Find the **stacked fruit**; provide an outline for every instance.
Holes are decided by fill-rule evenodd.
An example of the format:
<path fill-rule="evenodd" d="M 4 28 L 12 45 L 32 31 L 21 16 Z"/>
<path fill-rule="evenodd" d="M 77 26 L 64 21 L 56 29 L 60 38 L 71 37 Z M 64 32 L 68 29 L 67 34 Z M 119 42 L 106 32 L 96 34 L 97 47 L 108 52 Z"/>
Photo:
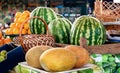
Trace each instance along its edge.
<path fill-rule="evenodd" d="M 72 46 L 72 45 L 64 47 L 60 47 L 54 48 L 49 46 L 45 46 L 41 45 L 43 46 L 36 46 L 27 51 L 25 58 L 29 66 L 31 66 L 35 68 L 43 69 L 47 71 L 57 72 L 62 71 L 70 70 L 74 68 L 79 68 L 88 63 L 89 61 L 89 54 L 86 49 L 83 48 L 78 46 Z"/>
<path fill-rule="evenodd" d="M 30 17 L 30 12 L 28 11 L 24 11 L 21 13 L 22 12 L 18 12 L 15 14 L 14 21 L 14 22 L 10 24 L 10 28 L 6 29 L 5 33 L 9 35 L 12 34 L 19 34 L 20 32 L 20 28 L 22 24 L 26 19 Z M 22 32 L 22 34 L 30 34 L 29 23 L 30 22 L 26 22 L 23 27 Z"/>
<path fill-rule="evenodd" d="M 63 17 L 60 18 L 58 14 L 57 14 L 51 9 L 47 7 L 38 7 L 34 9 L 31 13 L 31 17 L 36 16 L 40 17 L 48 24 L 50 33 L 54 36 L 57 43 L 70 44 L 76 45 L 80 45 L 80 42 L 79 41 L 81 37 L 83 37 L 87 39 L 87 45 L 101 45 L 105 43 L 106 37 L 105 38 L 106 34 L 106 31 L 103 25 L 99 20 L 94 17 L 85 15 L 83 16 L 78 17 L 73 23 L 71 26 L 71 22 L 67 19 L 66 19 Z M 37 19 L 32 19 L 30 22 L 30 29 L 32 34 L 42 34 L 40 33 L 45 34 L 46 32 L 45 27 L 42 22 Z"/>
<path fill-rule="evenodd" d="M 7 51 L 6 50 L 2 50 L 0 53 L 0 62 L 4 61 L 6 59 L 7 55 Z"/>
<path fill-rule="evenodd" d="M 5 37 L 3 37 L 1 30 L 0 32 L 0 46 L 1 46 L 8 43 L 12 42 L 11 38 L 9 36 Z"/>

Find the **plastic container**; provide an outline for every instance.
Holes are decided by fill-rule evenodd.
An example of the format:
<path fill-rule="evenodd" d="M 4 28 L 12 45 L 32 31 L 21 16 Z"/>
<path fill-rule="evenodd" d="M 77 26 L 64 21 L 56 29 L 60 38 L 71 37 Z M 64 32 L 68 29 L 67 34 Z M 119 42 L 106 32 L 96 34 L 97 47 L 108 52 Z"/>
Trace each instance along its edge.
<path fill-rule="evenodd" d="M 0 47 L 0 51 L 3 50 L 7 50 L 8 54 L 7 52 L 7 57 L 4 61 L 0 62 L 0 73 L 6 73 L 10 70 L 14 68 L 19 62 L 25 61 L 25 55 L 22 47 L 20 46 L 15 46 L 14 44 L 14 46 L 10 44 L 5 44 L 7 45 L 4 45 Z"/>

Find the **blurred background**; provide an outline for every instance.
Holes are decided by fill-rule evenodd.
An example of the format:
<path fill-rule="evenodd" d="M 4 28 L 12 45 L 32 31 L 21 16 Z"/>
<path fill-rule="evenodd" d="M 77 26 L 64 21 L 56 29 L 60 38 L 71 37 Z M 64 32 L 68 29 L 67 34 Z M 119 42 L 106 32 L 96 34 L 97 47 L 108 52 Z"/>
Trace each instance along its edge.
<path fill-rule="evenodd" d="M 12 21 L 13 23 L 13 19 L 15 18 L 13 18 L 16 12 L 19 11 L 27 10 L 31 11 L 35 8 L 39 6 L 42 6 L 51 7 L 58 13 L 62 15 L 67 18 L 73 22 L 75 18 L 80 16 L 81 15 L 92 14 L 94 10 L 94 1 L 96 0 L 0 0 L 0 21 L 1 23 L 5 22 L 9 25 Z M 113 0 L 103 0 L 106 1 L 112 1 L 113 3 Z"/>

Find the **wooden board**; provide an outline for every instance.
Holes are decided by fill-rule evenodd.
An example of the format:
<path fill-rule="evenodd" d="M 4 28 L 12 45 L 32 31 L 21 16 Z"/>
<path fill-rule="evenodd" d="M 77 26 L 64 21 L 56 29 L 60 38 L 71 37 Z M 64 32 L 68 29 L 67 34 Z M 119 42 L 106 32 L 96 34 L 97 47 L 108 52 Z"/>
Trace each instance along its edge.
<path fill-rule="evenodd" d="M 91 54 L 120 54 L 120 43 L 115 43 L 113 44 L 106 44 L 102 45 L 88 46 L 82 46 L 87 50 L 89 50 L 87 51 Z M 68 45 L 69 44 L 62 44 L 56 43 L 55 46 L 60 47 L 64 47 Z"/>

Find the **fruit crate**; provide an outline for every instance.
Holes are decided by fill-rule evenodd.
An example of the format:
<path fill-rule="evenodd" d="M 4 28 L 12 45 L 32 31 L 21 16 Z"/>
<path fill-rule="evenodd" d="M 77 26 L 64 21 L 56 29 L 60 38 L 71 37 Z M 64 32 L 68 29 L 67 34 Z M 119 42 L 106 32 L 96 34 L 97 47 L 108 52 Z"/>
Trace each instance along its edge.
<path fill-rule="evenodd" d="M 95 16 L 102 21 L 106 22 L 113 21 L 111 22 L 116 21 L 120 19 L 120 3 L 115 3 L 111 1 L 107 2 L 109 1 L 97 0 L 95 0 L 94 7 L 95 8 L 94 11 Z"/>
<path fill-rule="evenodd" d="M 92 70 L 97 67 L 96 65 L 93 64 L 87 64 L 80 68 L 76 68 L 76 69 L 68 70 L 68 71 L 61 71 L 61 72 L 47 72 L 47 71 L 41 69 L 34 68 L 30 66 L 26 62 L 21 62 L 21 63 L 19 63 L 18 67 L 16 69 L 18 71 L 18 73 L 77 73 L 77 72 L 80 72 L 81 73 L 81 72 L 85 72 L 85 73 L 89 72 L 89 73 L 95 73 L 95 71 Z M 99 72 L 99 73 L 102 73 L 102 72 Z M 85 71 L 86 71 L 86 72 Z"/>
<path fill-rule="evenodd" d="M 8 70 L 12 70 L 19 62 L 25 61 L 25 57 L 24 59 L 25 55 L 24 52 L 21 46 L 17 46 L 12 43 L 8 43 L 10 44 L 6 44 L 0 47 L 0 51 L 5 50 L 7 51 L 7 55 L 6 59 L 0 62 L 0 72 L 2 73 L 6 73 L 10 71 Z"/>
<path fill-rule="evenodd" d="M 113 23 L 109 23 L 108 25 L 105 25 L 105 28 L 108 30 L 115 30 L 119 31 L 120 29 L 120 24 L 119 26 L 120 23 L 116 24 L 113 24 L 115 23 L 120 20 L 120 3 L 116 3 L 109 1 L 110 2 L 101 0 L 96 0 L 94 4 L 94 8 L 95 8 L 94 10 L 94 14 L 96 17 L 97 18 L 103 22 L 115 22 Z"/>

